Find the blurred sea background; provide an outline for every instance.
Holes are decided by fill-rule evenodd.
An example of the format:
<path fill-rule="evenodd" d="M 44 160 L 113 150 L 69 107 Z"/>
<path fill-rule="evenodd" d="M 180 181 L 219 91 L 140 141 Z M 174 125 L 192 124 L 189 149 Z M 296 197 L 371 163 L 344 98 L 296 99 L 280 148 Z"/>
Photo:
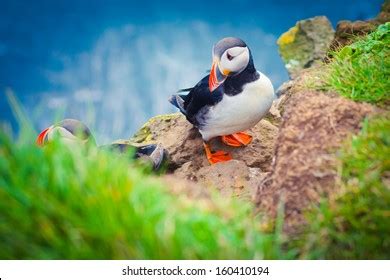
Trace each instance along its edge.
<path fill-rule="evenodd" d="M 211 47 L 222 37 L 233 36 L 242 38 L 251 48 L 257 69 L 269 76 L 276 88 L 289 77 L 278 54 L 276 39 L 299 20 L 319 15 L 327 15 L 335 28 L 338 20 L 362 20 L 374 17 L 379 11 L 382 0 L 345 0 L 289 1 L 285 0 L 265 1 L 243 0 L 205 1 L 160 1 L 154 0 L 134 1 L 114 0 L 110 1 L 40 0 L 32 1 L 0 0 L 0 123 L 10 125 L 16 134 L 18 127 L 6 98 L 4 89 L 12 88 L 37 131 L 49 126 L 57 117 L 79 119 L 91 128 L 99 144 L 103 144 L 119 138 L 128 138 L 149 118 L 158 114 L 175 112 L 174 108 L 167 102 L 167 98 L 178 89 L 192 86 L 206 75 L 211 63 Z"/>

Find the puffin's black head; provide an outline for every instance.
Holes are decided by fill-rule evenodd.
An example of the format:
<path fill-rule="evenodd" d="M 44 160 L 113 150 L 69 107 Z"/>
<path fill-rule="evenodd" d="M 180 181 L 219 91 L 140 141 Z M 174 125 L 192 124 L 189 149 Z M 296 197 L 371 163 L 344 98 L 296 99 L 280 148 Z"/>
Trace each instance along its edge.
<path fill-rule="evenodd" d="M 225 81 L 227 77 L 238 74 L 244 70 L 247 66 L 250 61 L 250 51 L 245 42 L 238 38 L 231 37 L 227 37 L 219 41 L 213 48 L 213 62 L 209 78 L 209 86 L 210 92 L 214 91 L 217 87 Z"/>

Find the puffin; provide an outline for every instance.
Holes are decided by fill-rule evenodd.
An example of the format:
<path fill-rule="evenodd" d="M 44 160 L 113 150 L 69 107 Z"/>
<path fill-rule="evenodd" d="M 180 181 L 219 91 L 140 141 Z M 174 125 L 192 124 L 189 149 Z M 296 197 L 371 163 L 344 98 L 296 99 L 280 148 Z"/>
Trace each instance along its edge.
<path fill-rule="evenodd" d="M 43 130 L 38 136 L 35 143 L 39 146 L 43 146 L 50 141 L 54 139 L 55 135 L 59 135 L 65 143 L 74 143 L 85 144 L 89 143 L 95 145 L 97 144 L 89 128 L 85 124 L 80 121 L 73 119 L 65 119 Z"/>
<path fill-rule="evenodd" d="M 232 160 L 231 154 L 221 150 L 213 151 L 209 142 L 213 139 L 219 137 L 227 146 L 238 147 L 246 146 L 252 142 L 252 136 L 245 131 L 257 124 L 269 111 L 275 97 L 274 88 L 269 78 L 255 68 L 251 51 L 243 40 L 233 37 L 228 37 L 220 40 L 212 47 L 212 66 L 209 74 L 203 78 L 193 87 L 180 90 L 169 98 L 169 102 L 179 109 L 186 118 L 201 134 L 207 159 L 212 164 Z"/>
<path fill-rule="evenodd" d="M 36 144 L 41 147 L 42 147 L 54 139 L 54 137 L 60 137 L 65 144 L 77 144 L 86 145 L 88 144 L 96 146 L 96 142 L 89 128 L 85 124 L 78 120 L 74 119 L 65 119 L 43 130 L 38 136 L 36 140 Z M 160 144 L 134 145 L 130 143 L 113 143 L 97 147 L 100 149 L 112 151 L 121 154 L 127 154 L 129 150 L 136 150 L 132 157 L 133 158 L 142 160 L 151 163 L 153 170 L 157 171 L 162 167 L 168 156 L 167 151 Z"/>

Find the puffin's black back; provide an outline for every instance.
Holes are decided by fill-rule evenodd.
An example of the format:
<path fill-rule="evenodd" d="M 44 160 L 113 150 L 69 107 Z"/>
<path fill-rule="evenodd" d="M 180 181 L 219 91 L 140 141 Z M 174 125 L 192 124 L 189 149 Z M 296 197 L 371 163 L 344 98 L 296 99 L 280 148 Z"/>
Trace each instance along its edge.
<path fill-rule="evenodd" d="M 197 115 L 199 111 L 207 106 L 215 105 L 217 103 L 222 100 L 223 92 L 222 86 L 218 88 L 211 93 L 209 89 L 209 85 L 208 83 L 209 79 L 209 75 L 207 75 L 196 85 L 191 90 L 186 96 L 181 96 L 184 101 L 184 108 L 186 112 L 185 114 L 187 118 L 190 122 L 196 126 L 202 125 Z"/>

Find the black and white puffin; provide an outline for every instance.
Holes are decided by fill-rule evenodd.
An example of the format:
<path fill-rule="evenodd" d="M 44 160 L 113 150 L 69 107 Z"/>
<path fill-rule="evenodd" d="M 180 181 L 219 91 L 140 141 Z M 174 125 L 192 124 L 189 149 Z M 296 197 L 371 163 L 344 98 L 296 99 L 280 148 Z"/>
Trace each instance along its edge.
<path fill-rule="evenodd" d="M 83 122 L 73 119 L 65 119 L 43 130 L 38 136 L 36 142 L 38 146 L 43 146 L 56 137 L 61 137 L 62 141 L 67 144 L 80 144 L 84 145 L 89 143 L 96 146 L 96 142 L 89 128 Z M 121 154 L 125 154 L 130 150 L 135 150 L 133 158 L 150 162 L 152 164 L 154 171 L 160 169 L 168 156 L 167 152 L 160 144 L 134 145 L 125 142 L 123 143 L 115 143 L 99 146 L 99 149 L 112 151 Z"/>
<path fill-rule="evenodd" d="M 224 143 L 230 146 L 238 147 L 247 145 L 252 141 L 252 137 L 244 132 L 259 122 L 268 112 L 275 98 L 273 85 L 267 76 L 255 69 L 251 52 L 245 42 L 238 38 L 230 37 L 220 40 L 213 48 L 213 61 L 210 74 L 205 77 L 192 88 L 182 90 L 178 92 L 189 91 L 188 95 L 178 94 L 174 95 L 168 100 L 177 107 L 198 130 L 202 136 L 208 161 L 212 164 L 230 160 L 231 156 L 226 151 L 212 151 L 209 142 L 213 138 L 220 137 Z"/>
<path fill-rule="evenodd" d="M 95 140 L 91 133 L 90 129 L 83 123 L 77 120 L 73 119 L 65 119 L 43 130 L 38 136 L 35 143 L 39 146 L 43 146 L 50 141 L 57 135 L 62 138 L 65 143 L 71 143 L 88 144 L 86 143 L 96 144 Z"/>

